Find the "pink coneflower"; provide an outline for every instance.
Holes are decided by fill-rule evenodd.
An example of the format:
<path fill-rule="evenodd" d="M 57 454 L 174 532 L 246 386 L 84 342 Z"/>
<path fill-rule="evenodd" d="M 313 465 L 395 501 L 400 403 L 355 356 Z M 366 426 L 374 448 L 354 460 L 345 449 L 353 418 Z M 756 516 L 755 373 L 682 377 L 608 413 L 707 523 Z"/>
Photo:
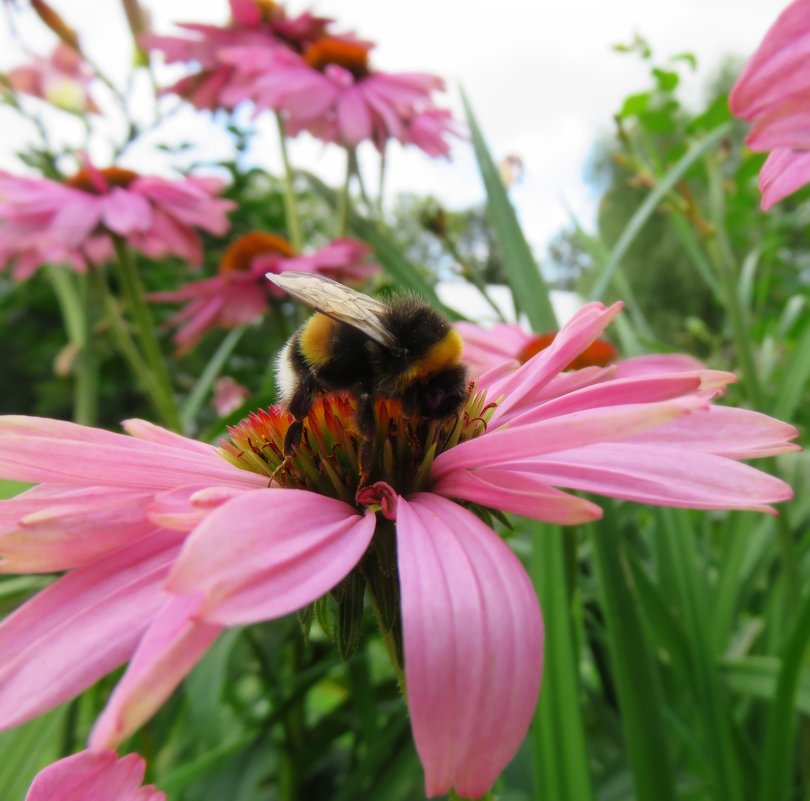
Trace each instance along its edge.
<path fill-rule="evenodd" d="M 444 83 L 439 77 L 424 73 L 388 73 L 373 69 L 368 61 L 372 44 L 349 37 L 325 37 L 313 41 L 301 54 L 289 49 L 268 49 L 245 47 L 222 53 L 224 58 L 238 68 L 238 76 L 226 95 L 231 104 L 250 99 L 258 109 L 272 109 L 283 113 L 287 132 L 293 136 L 304 129 L 322 140 L 353 147 L 365 140 L 372 140 L 381 151 L 389 139 L 415 145 L 434 157 L 449 155 L 448 134 L 454 133 L 452 119 L 448 111 L 436 108 L 432 98 L 433 93 L 444 89 Z"/>
<path fill-rule="evenodd" d="M 89 87 L 94 77 L 93 73 L 76 50 L 63 43 L 59 43 L 47 59 L 35 59 L 33 63 L 11 69 L 7 75 L 8 84 L 14 91 L 40 98 L 61 109 L 80 114 L 87 112 L 100 113 L 98 108 L 89 93 Z"/>
<path fill-rule="evenodd" d="M 235 77 L 235 68 L 221 57 L 224 51 L 249 47 L 262 51 L 285 47 L 301 50 L 311 41 L 324 34 L 331 20 L 306 12 L 290 18 L 281 4 L 266 0 L 230 0 L 232 21 L 225 27 L 191 23 L 179 24 L 185 33 L 180 36 L 161 36 L 151 34 L 139 37 L 139 42 L 145 49 L 163 51 L 168 63 L 196 63 L 200 69 L 163 90 L 164 93 L 174 93 L 186 99 L 199 109 L 231 108 L 233 104 L 224 99 Z"/>
<path fill-rule="evenodd" d="M 219 417 L 224 417 L 229 415 L 241 407 L 250 396 L 250 390 L 229 376 L 223 376 L 218 378 L 214 385 L 213 398 L 212 402 L 215 410 Z"/>
<path fill-rule="evenodd" d="M 745 141 L 753 151 L 771 151 L 760 173 L 759 184 L 762 195 L 762 208 L 766 209 L 810 182 L 810 94 L 806 78 L 810 65 L 810 0 L 796 0 L 785 9 L 772 26 L 733 87 L 730 97 L 730 109 L 736 115 L 754 124 Z"/>
<path fill-rule="evenodd" d="M 151 786 L 142 786 L 145 769 L 144 760 L 134 753 L 119 759 L 114 752 L 107 750 L 95 751 L 83 751 L 58 761 L 41 771 L 34 780 L 24 801 L 165 801 L 166 795 Z"/>
<path fill-rule="evenodd" d="M 169 326 L 179 326 L 174 338 L 180 354 L 186 353 L 194 347 L 208 330 L 215 328 L 230 328 L 248 323 L 262 316 L 267 310 L 270 297 L 283 297 L 284 293 L 265 279 L 265 273 L 292 270 L 316 272 L 350 284 L 363 283 L 380 269 L 378 265 L 368 262 L 369 248 L 363 243 L 349 239 L 337 239 L 320 250 L 308 255 L 295 255 L 291 245 L 284 238 L 269 233 L 254 231 L 239 237 L 226 250 L 220 262 L 218 274 L 211 278 L 189 283 L 177 290 L 154 293 L 149 296 L 151 301 L 172 303 L 185 302 L 185 306 L 169 320 Z"/>
<path fill-rule="evenodd" d="M 486 792 L 524 738 L 536 703 L 542 667 L 542 623 L 531 581 L 507 543 L 458 500 L 556 523 L 576 525 L 600 517 L 598 505 L 558 489 L 577 489 L 647 503 L 698 508 L 772 510 L 770 504 L 792 497 L 788 485 L 737 460 L 789 452 L 795 428 L 753 411 L 713 406 L 710 399 L 733 375 L 706 370 L 591 381 L 592 369 L 561 372 L 602 333 L 619 308 L 593 303 L 580 310 L 549 346 L 510 374 L 471 385 L 464 411 L 454 418 L 430 423 L 404 416 L 398 402 L 377 399 L 372 447 L 365 447 L 355 426 L 357 400 L 341 395 L 322 395 L 311 408 L 299 449 L 286 461 L 282 449 L 291 416 L 275 407 L 252 415 L 232 430 L 220 450 L 136 420 L 125 425 L 132 437 L 35 418 L 0 418 L 0 476 L 42 484 L 0 505 L 2 572 L 69 571 L 0 624 L 0 727 L 14 726 L 77 694 L 119 665 L 130 662 L 91 735 L 91 748 L 113 748 L 152 715 L 224 628 L 281 617 L 316 600 L 349 576 L 366 586 L 388 636 L 402 646 L 406 692 L 416 746 L 425 771 L 427 795 L 441 795 L 453 787 L 464 797 Z M 367 482 L 359 485 L 360 450 L 372 453 Z"/>
<path fill-rule="evenodd" d="M 90 263 L 102 263 L 113 256 L 112 236 L 119 236 L 139 252 L 156 259 L 172 254 L 198 265 L 202 256 L 199 228 L 221 236 L 229 229 L 226 213 L 236 207 L 232 201 L 215 197 L 222 188 L 221 180 L 210 177 L 188 177 L 177 180 L 146 176 L 122 167 L 96 168 L 89 164 L 61 182 L 0 172 L 0 268 L 12 265 L 16 280 L 25 280 L 40 266 L 47 263 L 66 264 L 81 272 Z"/>
<path fill-rule="evenodd" d="M 459 322 L 455 326 L 461 335 L 464 344 L 462 357 L 474 375 L 480 375 L 493 368 L 510 362 L 516 367 L 551 345 L 557 333 L 532 334 L 517 324 L 500 323 L 487 330 L 471 323 Z M 605 340 L 598 339 L 575 357 L 564 370 L 576 370 L 591 366 L 605 366 L 613 362 L 617 356 L 616 348 Z"/>

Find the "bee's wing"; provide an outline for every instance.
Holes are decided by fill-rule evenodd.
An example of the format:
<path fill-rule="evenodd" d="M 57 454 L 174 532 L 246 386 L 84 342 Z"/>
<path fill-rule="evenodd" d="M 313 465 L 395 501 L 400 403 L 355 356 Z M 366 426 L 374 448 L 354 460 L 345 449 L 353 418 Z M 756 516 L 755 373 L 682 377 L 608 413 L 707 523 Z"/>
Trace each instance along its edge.
<path fill-rule="evenodd" d="M 382 322 L 387 306 L 379 301 L 322 275 L 299 271 L 286 271 L 280 274 L 266 273 L 267 278 L 297 300 L 332 318 L 358 329 L 372 339 L 388 348 L 394 348 L 396 344 L 395 339 Z"/>

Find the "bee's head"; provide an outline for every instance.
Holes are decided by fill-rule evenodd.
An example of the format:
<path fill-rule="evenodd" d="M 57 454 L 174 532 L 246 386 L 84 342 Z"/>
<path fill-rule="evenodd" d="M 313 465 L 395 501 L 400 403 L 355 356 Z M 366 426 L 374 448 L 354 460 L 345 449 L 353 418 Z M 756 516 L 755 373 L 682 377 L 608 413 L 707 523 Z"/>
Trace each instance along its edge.
<path fill-rule="evenodd" d="M 436 419 L 442 419 L 457 413 L 464 403 L 467 396 L 467 370 L 463 364 L 456 364 L 411 382 L 400 396 L 406 414 Z"/>

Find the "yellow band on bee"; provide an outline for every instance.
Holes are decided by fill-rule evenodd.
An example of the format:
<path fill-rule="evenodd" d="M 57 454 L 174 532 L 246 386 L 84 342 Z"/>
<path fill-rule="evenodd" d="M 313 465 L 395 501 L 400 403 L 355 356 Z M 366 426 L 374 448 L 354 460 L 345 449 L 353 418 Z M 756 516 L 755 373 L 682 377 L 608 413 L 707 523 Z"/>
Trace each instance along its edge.
<path fill-rule="evenodd" d="M 412 381 L 439 371 L 443 369 L 457 364 L 460 360 L 463 347 L 463 341 L 460 334 L 452 327 L 445 336 L 431 347 L 423 357 L 413 363 L 400 377 L 400 384 L 404 386 Z"/>
<path fill-rule="evenodd" d="M 299 343 L 301 352 L 308 363 L 313 366 L 320 366 L 328 362 L 332 354 L 331 345 L 335 323 L 333 319 L 320 313 L 314 313 L 304 324 L 301 330 Z"/>

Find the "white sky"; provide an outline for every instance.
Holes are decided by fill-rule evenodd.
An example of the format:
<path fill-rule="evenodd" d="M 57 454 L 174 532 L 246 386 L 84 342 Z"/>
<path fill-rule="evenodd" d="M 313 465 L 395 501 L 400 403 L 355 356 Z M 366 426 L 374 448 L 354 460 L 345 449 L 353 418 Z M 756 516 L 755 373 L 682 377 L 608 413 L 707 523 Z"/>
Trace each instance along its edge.
<path fill-rule="evenodd" d="M 568 220 L 568 208 L 589 226 L 596 203 L 582 177 L 589 152 L 597 137 L 612 133 L 611 117 L 627 94 L 648 88 L 649 82 L 637 59 L 612 52 L 611 44 L 629 41 L 635 31 L 650 41 L 660 61 L 683 50 L 695 52 L 701 64 L 695 87 L 727 54 L 749 55 L 787 2 L 783 0 L 571 0 L 556 3 L 525 0 L 411 0 L 405 4 L 376 0 L 316 0 L 313 4 L 290 0 L 291 10 L 313 6 L 318 12 L 338 18 L 339 24 L 379 43 L 373 63 L 386 70 L 425 70 L 445 76 L 449 86 L 448 105 L 461 116 L 457 88 L 463 84 L 496 157 L 518 153 L 526 165 L 525 177 L 511 192 L 530 240 L 538 251 Z M 403 190 L 435 195 L 453 209 L 480 201 L 483 194 L 469 145 L 458 141 L 451 162 L 431 160 L 415 149 L 395 151 L 389 160 L 388 194 Z M 125 76 L 131 50 L 120 4 L 114 0 L 49 0 L 80 33 L 85 49 L 111 75 Z M 225 21 L 227 0 L 142 0 L 153 12 L 153 29 L 170 33 L 172 21 Z M 175 116 L 160 141 L 198 139 L 213 158 L 229 153 L 229 140 L 207 115 L 188 111 Z M 292 146 L 293 160 L 336 184 L 343 172 L 343 158 L 335 151 L 303 137 Z M 32 136 L 31 129 L 5 109 L 0 109 L 0 168 L 19 169 L 12 153 Z M 44 54 L 54 38 L 28 15 L 17 15 L 19 29 L 30 48 Z M 259 140 L 254 158 L 273 171 L 279 168 L 276 142 L 271 125 L 260 125 L 268 134 Z M 24 60 L 5 25 L 0 22 L 0 71 Z M 140 169 L 166 170 L 147 143 L 129 152 L 127 164 Z M 59 113 L 54 136 L 78 145 L 81 141 L 81 126 Z M 100 164 L 106 160 L 104 144 L 96 140 L 91 148 Z M 372 186 L 371 153 L 365 161 Z"/>

